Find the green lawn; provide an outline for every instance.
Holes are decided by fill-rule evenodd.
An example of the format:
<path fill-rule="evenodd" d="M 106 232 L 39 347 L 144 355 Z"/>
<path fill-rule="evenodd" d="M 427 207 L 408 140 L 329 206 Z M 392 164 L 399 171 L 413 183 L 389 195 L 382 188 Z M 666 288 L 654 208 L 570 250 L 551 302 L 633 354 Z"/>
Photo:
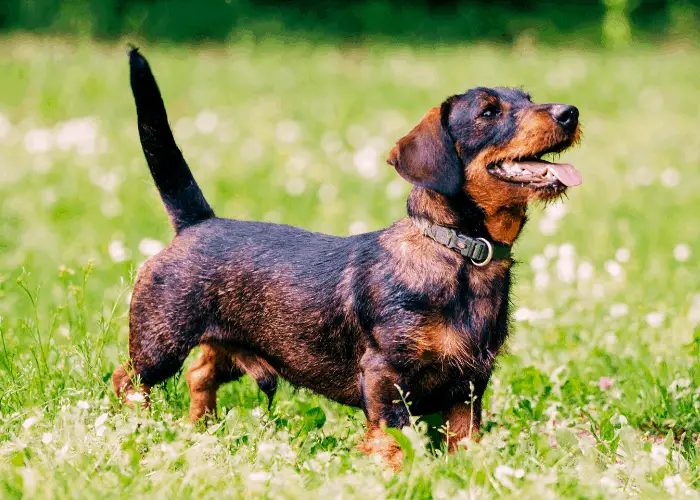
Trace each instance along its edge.
<path fill-rule="evenodd" d="M 234 218 L 277 221 L 341 235 L 384 227 L 404 215 L 408 187 L 384 160 L 392 144 L 446 96 L 477 85 L 524 86 L 538 102 L 560 101 L 578 105 L 585 130 L 582 145 L 564 156 L 582 172 L 585 182 L 562 204 L 532 208 L 530 221 L 515 249 L 518 260 L 513 327 L 508 354 L 503 356 L 487 393 L 484 439 L 451 457 L 431 443 L 424 421 L 405 430 L 415 458 L 396 476 L 356 450 L 364 429 L 364 415 L 283 383 L 271 415 L 252 379 L 230 384 L 219 391 L 220 421 L 205 431 L 187 424 L 188 393 L 182 376 L 155 390 L 149 412 L 118 407 L 108 377 L 126 355 L 128 295 L 136 268 L 173 235 L 139 147 L 124 46 L 9 37 L 0 44 L 0 498 L 364 498 L 662 498 L 699 497 L 700 432 L 700 264 L 700 142 L 698 138 L 700 50 L 678 45 L 612 53 L 560 48 L 474 46 L 421 48 L 391 45 L 347 48 L 267 43 L 191 48 L 142 45 L 160 82 L 176 137 L 216 213 Z"/>

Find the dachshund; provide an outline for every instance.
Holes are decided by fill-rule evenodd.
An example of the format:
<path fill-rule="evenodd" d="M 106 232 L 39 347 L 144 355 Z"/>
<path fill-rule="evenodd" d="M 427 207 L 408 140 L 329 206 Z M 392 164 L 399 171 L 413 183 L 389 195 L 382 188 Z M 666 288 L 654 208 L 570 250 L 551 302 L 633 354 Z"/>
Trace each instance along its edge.
<path fill-rule="evenodd" d="M 126 402 L 147 397 L 150 388 L 177 373 L 192 348 L 201 345 L 202 353 L 186 375 L 191 397 L 191 421 L 216 412 L 216 392 L 220 385 L 249 374 L 272 402 L 279 377 L 343 404 L 361 408 L 367 417 L 367 436 L 360 446 L 364 453 L 378 453 L 391 467 L 400 468 L 404 453 L 385 428 L 401 428 L 409 424 L 409 411 L 401 396 L 409 393 L 411 415 L 441 413 L 449 431 L 448 450 L 480 431 L 482 399 L 496 360 L 508 335 L 512 260 L 511 248 L 525 224 L 528 203 L 553 200 L 583 181 L 573 165 L 547 162 L 542 155 L 562 152 L 580 140 L 579 109 L 566 104 L 535 104 L 524 90 L 509 88 L 475 88 L 449 98 L 433 109 L 391 150 L 387 161 L 412 187 L 407 203 L 408 216 L 383 230 L 345 237 L 320 234 L 285 225 L 218 218 L 206 201 L 172 135 L 161 94 L 146 59 L 134 48 L 130 53 L 130 81 L 135 100 L 140 139 L 148 165 L 176 234 L 171 243 L 140 268 L 131 299 L 129 325 L 129 362 L 113 371 L 113 383 L 117 396 Z"/>

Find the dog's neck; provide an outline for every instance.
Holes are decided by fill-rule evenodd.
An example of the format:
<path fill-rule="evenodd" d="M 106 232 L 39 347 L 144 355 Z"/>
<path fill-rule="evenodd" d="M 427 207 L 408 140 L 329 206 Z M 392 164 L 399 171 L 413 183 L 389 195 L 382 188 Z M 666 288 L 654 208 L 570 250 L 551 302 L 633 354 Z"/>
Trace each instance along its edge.
<path fill-rule="evenodd" d="M 454 197 L 447 197 L 432 190 L 414 186 L 407 201 L 408 215 L 420 225 L 424 221 L 442 226 L 452 228 L 468 236 L 476 238 L 480 237 L 509 245 L 514 243 L 523 227 L 526 219 L 524 206 L 502 207 L 492 213 L 488 213 L 483 209 L 466 193 L 461 193 Z"/>

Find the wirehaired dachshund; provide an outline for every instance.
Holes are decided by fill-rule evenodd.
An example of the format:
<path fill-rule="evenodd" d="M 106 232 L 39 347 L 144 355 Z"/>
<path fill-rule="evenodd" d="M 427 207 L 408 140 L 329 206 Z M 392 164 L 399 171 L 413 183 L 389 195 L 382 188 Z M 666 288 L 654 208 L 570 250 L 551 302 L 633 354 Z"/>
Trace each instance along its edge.
<path fill-rule="evenodd" d="M 130 306 L 129 361 L 113 373 L 114 390 L 123 401 L 147 398 L 150 388 L 177 373 L 192 348 L 200 345 L 203 353 L 186 374 L 191 397 L 191 421 L 215 412 L 218 386 L 250 374 L 272 402 L 279 377 L 336 401 L 363 409 L 367 419 L 367 435 L 360 448 L 367 453 L 379 453 L 390 466 L 399 468 L 404 455 L 385 427 L 401 428 L 409 423 L 409 412 L 398 391 L 409 393 L 411 415 L 443 413 L 450 451 L 479 430 L 483 394 L 509 329 L 510 249 L 524 226 L 528 202 L 554 199 L 582 180 L 574 166 L 543 161 L 544 154 L 562 152 L 579 140 L 578 108 L 562 104 L 534 104 L 527 93 L 513 88 L 475 88 L 453 96 L 431 110 L 391 151 L 387 162 L 413 186 L 407 201 L 408 216 L 383 230 L 347 237 L 330 236 L 280 224 L 231 220 L 216 217 L 197 184 L 172 135 L 159 89 L 146 59 L 134 48 L 130 53 L 130 77 L 137 110 L 139 134 L 145 157 L 176 234 L 172 242 L 139 270 Z"/>

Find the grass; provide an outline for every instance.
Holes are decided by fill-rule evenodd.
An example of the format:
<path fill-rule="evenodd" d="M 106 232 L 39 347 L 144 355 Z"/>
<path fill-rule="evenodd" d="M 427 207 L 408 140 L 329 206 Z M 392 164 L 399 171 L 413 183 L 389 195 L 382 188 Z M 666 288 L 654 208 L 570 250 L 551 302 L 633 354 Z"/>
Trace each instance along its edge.
<path fill-rule="evenodd" d="M 108 380 L 113 367 L 126 357 L 128 295 L 136 268 L 172 234 L 139 147 L 123 46 L 8 36 L 0 41 L 0 436 L 0 498 L 297 498 L 493 498 L 673 498 L 698 496 L 700 415 L 700 269 L 700 195 L 697 80 L 700 50 L 681 46 L 605 52 L 523 46 L 443 46 L 431 50 L 392 45 L 347 48 L 267 43 L 201 47 L 143 47 L 161 84 L 178 140 L 213 208 L 227 217 L 277 221 L 338 234 L 381 228 L 404 215 L 408 187 L 383 160 L 392 144 L 445 96 L 475 85 L 523 85 L 540 101 L 567 101 L 580 107 L 585 136 L 581 147 L 565 155 L 583 173 L 584 183 L 561 204 L 535 208 L 516 250 L 518 261 L 512 336 L 486 395 L 485 436 L 467 450 L 448 457 L 431 440 L 427 422 L 415 421 L 401 441 L 413 457 L 401 473 L 393 475 L 356 450 L 364 429 L 363 414 L 283 383 L 273 413 L 267 414 L 264 397 L 248 378 L 220 390 L 220 421 L 207 429 L 193 429 L 186 423 L 188 398 L 183 376 L 154 390 L 152 408 L 145 412 L 117 406 Z"/>

